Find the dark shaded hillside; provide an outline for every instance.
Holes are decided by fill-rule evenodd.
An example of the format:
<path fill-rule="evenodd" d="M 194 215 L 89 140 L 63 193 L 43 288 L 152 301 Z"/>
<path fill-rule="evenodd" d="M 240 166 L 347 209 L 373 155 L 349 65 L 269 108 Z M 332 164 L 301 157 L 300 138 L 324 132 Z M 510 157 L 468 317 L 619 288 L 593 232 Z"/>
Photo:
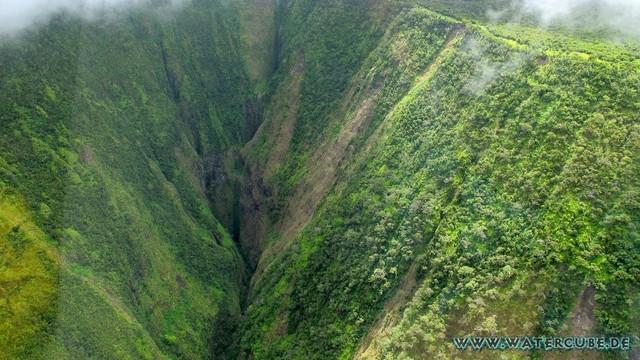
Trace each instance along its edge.
<path fill-rule="evenodd" d="M 466 1 L 228 1 L 197 0 L 171 10 L 150 5 L 112 19 L 87 21 L 64 13 L 0 46 L 0 317 L 0 358 L 295 359 L 372 358 L 401 359 L 495 358 L 496 352 L 459 352 L 450 341 L 453 336 L 594 335 L 640 337 L 639 165 L 640 161 L 640 54 L 636 43 L 617 44 L 602 38 L 553 32 L 523 24 L 483 24 L 486 9 L 503 3 Z M 587 353 L 501 352 L 509 358 L 634 358 L 636 352 Z"/>
<path fill-rule="evenodd" d="M 204 158 L 243 145 L 254 126 L 245 122 L 247 108 L 252 99 L 252 81 L 245 70 L 240 11 L 205 0 L 174 11 L 169 17 L 158 11 L 133 12 L 122 19 L 88 22 L 66 15 L 57 16 L 44 27 L 24 34 L 17 42 L 3 44 L 0 50 L 0 123 L 0 179 L 3 197 L 2 226 L 3 268 L 0 280 L 1 297 L 0 356 L 12 358 L 30 349 L 27 358 L 206 358 L 223 350 L 239 317 L 241 296 L 246 270 L 234 242 L 212 213 L 206 196 Z"/>

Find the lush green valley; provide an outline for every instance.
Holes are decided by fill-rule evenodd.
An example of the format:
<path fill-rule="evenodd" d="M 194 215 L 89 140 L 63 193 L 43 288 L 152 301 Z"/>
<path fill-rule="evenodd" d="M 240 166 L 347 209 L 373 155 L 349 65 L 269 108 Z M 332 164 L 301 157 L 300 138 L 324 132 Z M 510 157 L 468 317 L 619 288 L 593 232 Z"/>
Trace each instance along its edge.
<path fill-rule="evenodd" d="M 226 347 L 240 314 L 239 301 L 248 272 L 232 239 L 211 211 L 204 184 L 206 159 L 239 146 L 249 136 L 250 124 L 245 121 L 245 107 L 251 98 L 251 80 L 241 62 L 239 13 L 204 2 L 182 10 L 169 22 L 151 11 L 132 13 L 117 22 L 88 22 L 68 16 L 55 17 L 45 28 L 24 34 L 19 45 L 5 44 L 1 50 L 2 121 L 1 152 L 3 201 L 12 206 L 3 207 L 3 247 L 9 247 L 16 259 L 3 257 L 2 314 L 10 316 L 0 329 L 0 353 L 11 358 L 32 349 L 26 357 L 61 358 L 149 358 L 170 357 L 203 358 Z M 38 292 L 39 283 L 56 285 L 55 291 Z M 26 265 L 44 273 L 24 274 Z M 15 334 L 13 329 L 28 329 L 30 334 Z M 41 264 L 32 259 L 37 254 L 46 261 Z"/>
<path fill-rule="evenodd" d="M 459 351 L 453 346 L 453 336 L 627 336 L 640 345 L 640 42 L 632 37 L 612 40 L 608 32 L 534 26 L 530 21 L 493 21 L 482 14 L 508 1 L 424 1 L 198 0 L 168 9 L 161 0 L 102 19 L 84 19 L 71 13 L 58 14 L 45 24 L 0 42 L 0 336 L 0 359 L 351 359 L 638 358 L 640 350 L 601 352 Z"/>

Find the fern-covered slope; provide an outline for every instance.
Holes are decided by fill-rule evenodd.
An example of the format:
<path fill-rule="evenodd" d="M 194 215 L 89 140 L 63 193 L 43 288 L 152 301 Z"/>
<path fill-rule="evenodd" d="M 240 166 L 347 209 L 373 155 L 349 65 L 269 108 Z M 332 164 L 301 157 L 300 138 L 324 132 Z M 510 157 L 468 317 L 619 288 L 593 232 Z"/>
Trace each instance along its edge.
<path fill-rule="evenodd" d="M 292 6 L 287 14 L 315 29 L 292 40 L 287 69 L 282 71 L 284 84 L 301 82 L 299 95 L 277 95 L 263 126 L 245 151 L 257 169 L 264 168 L 262 183 L 274 184 L 262 201 L 282 214 L 268 229 L 267 242 L 252 283 L 249 304 L 238 335 L 240 358 L 250 353 L 257 358 L 474 358 L 495 356 L 454 350 L 452 336 L 587 334 L 638 336 L 638 280 L 640 243 L 638 237 L 638 174 L 639 55 L 633 47 L 608 44 L 606 40 L 556 42 L 553 35 L 534 29 L 480 25 L 444 16 L 419 7 L 400 7 L 379 3 L 349 7 L 354 1 L 303 10 Z M 361 49 L 367 55 L 353 56 L 338 46 L 323 54 L 325 44 L 343 39 L 364 23 L 371 31 L 386 29 L 364 43 L 352 38 L 349 52 Z M 310 52 L 343 76 L 319 96 L 305 93 L 305 87 L 324 90 L 327 83 L 317 77 L 331 76 L 332 71 L 308 65 Z M 584 296 L 592 296 L 591 322 L 577 324 L 572 320 Z M 322 26 L 331 10 L 349 16 L 337 26 Z M 290 144 L 285 156 L 276 144 L 281 145 L 275 134 Z M 279 157 L 275 170 L 269 167 L 269 157 Z M 506 353 L 509 357 L 528 358 L 529 353 Z M 340 99 L 327 105 L 325 97 L 335 95 Z M 370 21 L 360 21 L 363 10 Z M 625 358 L 628 353 L 608 354 Z"/>
<path fill-rule="evenodd" d="M 3 253 L 0 275 L 3 318 L 0 328 L 1 358 L 31 357 L 54 358 L 208 358 L 223 352 L 240 314 L 240 300 L 246 269 L 235 243 L 211 212 L 205 181 L 204 159 L 242 144 L 249 135 L 251 125 L 245 122 L 246 105 L 251 101 L 252 85 L 244 65 L 246 53 L 238 9 L 207 1 L 184 6 L 167 14 L 165 9 L 140 9 L 114 19 L 87 21 L 62 13 L 45 26 L 22 34 L 20 39 L 2 44 L 0 55 L 0 116 L 3 130 L 0 135 L 0 162 L 3 204 L 19 204 L 22 197 L 28 208 L 3 206 L 3 216 L 9 219 L 2 231 L 1 246 L 14 250 Z M 25 238 L 29 250 L 18 252 L 15 237 Z M 35 280 L 17 282 L 24 270 L 31 273 Z M 36 249 L 41 254 L 42 265 L 33 259 Z M 31 289 L 39 280 L 43 293 Z"/>
<path fill-rule="evenodd" d="M 0 358 L 226 358 L 230 359 L 435 358 L 495 358 L 496 352 L 461 352 L 453 348 L 451 337 L 483 335 L 601 335 L 640 336 L 640 242 L 638 235 L 640 128 L 640 54 L 636 43 L 622 44 L 565 30 L 553 32 L 523 24 L 486 24 L 480 13 L 503 2 L 321 1 L 193 1 L 171 11 L 150 6 L 105 21 L 85 21 L 66 14 L 0 47 L 0 99 L 0 250 Z M 633 353 L 583 354 L 598 358 L 634 358 Z M 541 358 L 540 353 L 504 352 L 508 358 Z"/>

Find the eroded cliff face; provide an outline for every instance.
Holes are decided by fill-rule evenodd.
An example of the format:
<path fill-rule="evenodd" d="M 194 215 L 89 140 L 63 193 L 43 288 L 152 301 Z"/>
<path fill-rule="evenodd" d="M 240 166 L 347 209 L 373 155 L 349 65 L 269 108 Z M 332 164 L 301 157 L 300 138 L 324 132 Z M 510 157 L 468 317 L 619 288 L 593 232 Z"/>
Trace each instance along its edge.
<path fill-rule="evenodd" d="M 604 38 L 581 42 L 566 33 L 551 33 L 517 24 L 501 27 L 464 20 L 466 13 L 455 18 L 418 6 L 385 2 L 298 3 L 288 2 L 281 10 L 280 63 L 260 128 L 242 152 L 248 176 L 241 203 L 245 246 L 251 249 L 250 262 L 255 265 L 245 309 L 231 354 L 241 358 L 475 358 L 478 353 L 457 351 L 450 340 L 453 336 L 551 334 L 580 335 L 586 327 L 599 334 L 637 336 L 638 283 L 633 278 L 639 263 L 622 254 L 638 251 L 635 173 L 639 151 L 637 135 L 638 68 L 638 45 L 614 45 Z"/>
<path fill-rule="evenodd" d="M 59 358 L 364 358 L 473 358 L 479 354 L 454 350 L 451 337 L 485 335 L 638 335 L 639 300 L 638 169 L 640 150 L 640 56 L 636 44 L 614 44 L 604 39 L 579 40 L 570 34 L 552 33 L 515 23 L 507 27 L 466 20 L 480 6 L 475 2 L 414 4 L 391 1 L 247 1 L 195 1 L 170 12 L 140 8 L 125 19 L 89 22 L 63 14 L 17 41 L 0 44 L 0 92 L 0 116 L 5 130 L 0 135 L 1 248 L 3 253 L 0 312 L 11 315 L 0 328 L 0 338 L 13 340 L 0 351 L 10 357 Z"/>

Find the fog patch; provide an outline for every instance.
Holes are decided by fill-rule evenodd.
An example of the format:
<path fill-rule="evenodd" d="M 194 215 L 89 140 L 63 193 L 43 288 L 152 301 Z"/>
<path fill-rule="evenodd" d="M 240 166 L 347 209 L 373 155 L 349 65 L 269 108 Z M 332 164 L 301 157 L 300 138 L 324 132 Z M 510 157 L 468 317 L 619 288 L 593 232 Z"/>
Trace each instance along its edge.
<path fill-rule="evenodd" d="M 145 5 L 152 5 L 157 8 L 168 7 L 173 7 L 179 5 L 184 0 L 169 0 L 159 1 L 139 0 L 0 0 L 0 35 L 7 36 L 14 35 L 30 27 L 40 25 L 48 21 L 50 17 L 58 13 L 65 12 L 91 20 L 103 18 L 123 11 L 127 11 Z"/>
<path fill-rule="evenodd" d="M 514 0 L 508 7 L 497 9 L 490 9 L 487 13 L 488 18 L 496 20 L 519 21 L 523 18 L 532 18 L 538 21 L 542 26 L 550 26 L 555 25 L 592 30 L 614 30 L 624 35 L 640 38 L 640 0 Z"/>
<path fill-rule="evenodd" d="M 477 64 L 471 77 L 463 87 L 462 91 L 469 94 L 477 95 L 481 95 L 489 85 L 495 81 L 501 76 L 507 75 L 515 72 L 522 68 L 530 58 L 530 56 L 522 53 L 516 53 L 505 61 L 490 61 L 486 53 L 487 49 L 483 44 L 474 39 L 470 39 L 464 45 L 465 49 Z"/>
<path fill-rule="evenodd" d="M 487 87 L 501 76 L 507 75 L 515 72 L 522 67 L 527 59 L 523 56 L 520 56 L 503 63 L 493 63 L 485 61 L 480 62 L 476 70 L 476 75 L 469 80 L 463 88 L 463 91 L 476 95 L 481 95 Z"/>

